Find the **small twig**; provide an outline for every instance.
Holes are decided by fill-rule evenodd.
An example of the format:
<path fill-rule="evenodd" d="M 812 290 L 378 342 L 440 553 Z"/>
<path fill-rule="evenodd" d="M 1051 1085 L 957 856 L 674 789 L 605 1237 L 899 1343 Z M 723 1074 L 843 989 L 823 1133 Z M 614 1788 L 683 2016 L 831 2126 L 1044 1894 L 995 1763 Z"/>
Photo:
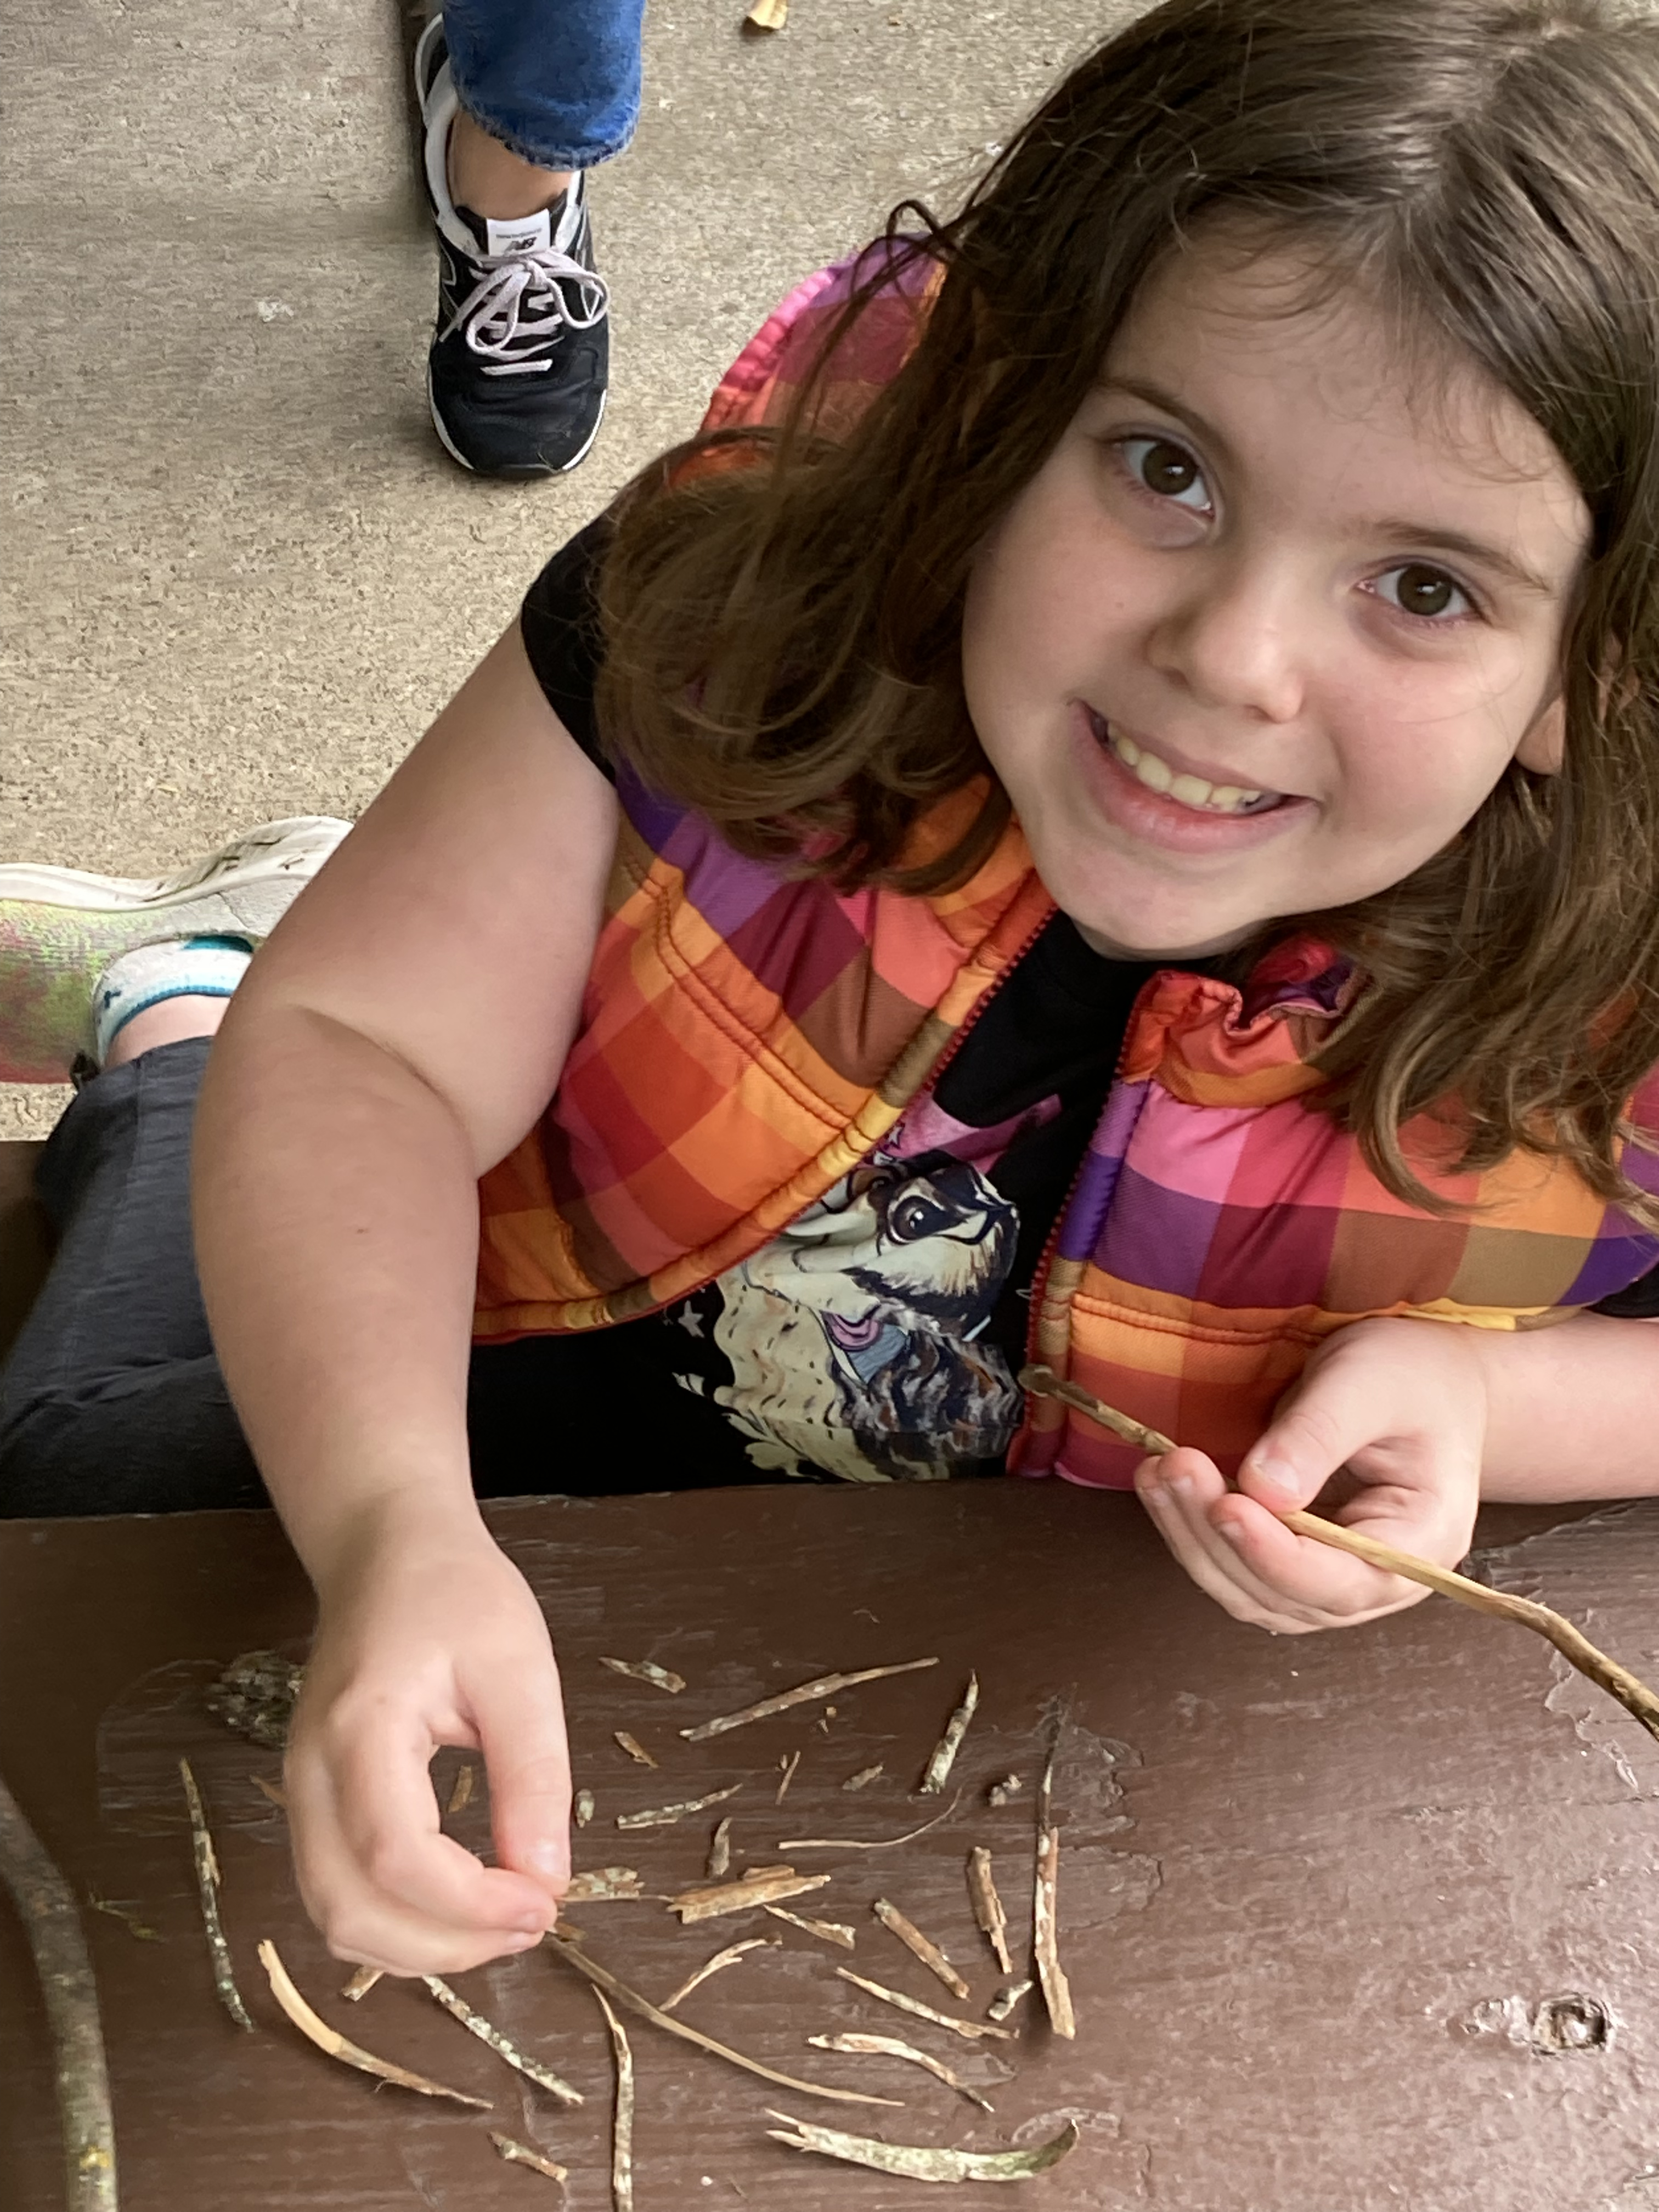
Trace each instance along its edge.
<path fill-rule="evenodd" d="M 872 1840 L 817 1838 L 791 1840 L 779 1843 L 779 1850 L 872 1850 L 892 1848 L 915 1840 L 948 1820 L 958 1809 L 963 1794 L 959 1790 L 948 1807 L 929 1820 L 897 1836 Z"/>
<path fill-rule="evenodd" d="M 789 1867 L 750 1871 L 737 1880 L 713 1885 L 702 1884 L 668 1899 L 670 1908 L 678 1913 L 683 1925 L 805 1894 L 827 1886 L 832 1877 L 827 1875 L 800 1875 Z"/>
<path fill-rule="evenodd" d="M 1291 1510 L 1278 1516 L 1294 1532 L 1354 1556 L 1381 1570 L 1412 1581 L 1484 1613 L 1530 1628 L 1548 1641 L 1571 1665 L 1620 1703 L 1654 1736 L 1659 1739 L 1659 1695 L 1589 1641 L 1571 1622 L 1543 1604 L 1492 1589 L 1460 1574 L 1306 1511 Z M 1118 1413 L 1085 1390 L 1054 1376 L 1048 1367 L 1037 1364 L 1021 1370 L 1022 1386 L 1081 1409 L 1112 1432 L 1151 1455 L 1162 1455 L 1177 1448 L 1172 1439 Z"/>
<path fill-rule="evenodd" d="M 775 1803 L 781 1805 L 787 1793 L 802 1757 L 801 1752 L 799 1748 L 780 1759 L 781 1778 L 775 1792 Z"/>
<path fill-rule="evenodd" d="M 836 1968 L 836 1975 L 878 1999 L 912 2015 L 946 2027 L 970 2040 L 993 2038 L 1006 2040 L 1018 2040 L 1014 2032 L 999 2026 L 961 2020 L 910 1996 L 866 1978 L 843 1966 Z"/>
<path fill-rule="evenodd" d="M 970 1989 L 941 1948 L 898 1908 L 884 1898 L 874 1900 L 872 1909 L 875 1917 L 897 1938 L 961 2002 L 968 2000 Z"/>
<path fill-rule="evenodd" d="M 490 2130 L 490 2140 L 505 2163 L 521 2165 L 550 2179 L 562 2182 L 568 2179 L 567 2168 L 532 2148 L 498 2131 Z"/>
<path fill-rule="evenodd" d="M 1060 2135 L 1034 2148 L 985 2153 L 951 2148 L 892 2144 L 878 2139 L 856 2137 L 770 2111 L 769 2117 L 784 2120 L 791 2132 L 775 2128 L 768 2131 L 774 2138 L 798 2149 L 811 2151 L 890 2174 L 933 2182 L 1020 2180 L 1047 2171 L 1075 2148 L 1080 2136 L 1076 2122 L 1068 2120 Z"/>
<path fill-rule="evenodd" d="M 355 2004 L 360 2002 L 376 1985 L 383 1975 L 383 1970 L 363 1965 L 357 1967 L 340 1991 L 342 1998 Z"/>
<path fill-rule="evenodd" d="M 593 1995 L 603 2013 L 611 2037 L 615 2058 L 616 2081 L 612 2142 L 612 2195 L 614 2212 L 633 2212 L 632 2145 L 635 2100 L 633 2057 L 626 2033 L 600 1987 L 593 1986 Z"/>
<path fill-rule="evenodd" d="M 65 2162 L 65 2203 L 69 2212 L 118 2212 L 116 2155 L 106 2062 L 94 1976 L 72 1892 L 3 1783 L 0 1780 L 0 1880 L 9 1892 L 21 1921 L 40 1984 L 52 2049 L 55 2086 Z"/>
<path fill-rule="evenodd" d="M 1058 1750 L 1058 1732 L 1047 1759 L 1038 1794 L 1036 1850 L 1033 1893 L 1033 1946 L 1038 1980 L 1053 2028 L 1057 2035 L 1071 2040 L 1077 2032 L 1068 1978 L 1059 1960 L 1057 1899 L 1060 1838 L 1052 1819 L 1052 1789 Z"/>
<path fill-rule="evenodd" d="M 936 1656 L 915 1661 L 819 1677 L 738 1711 L 679 1731 L 686 1741 L 700 1741 L 799 1705 L 836 1695 L 839 1691 L 864 1683 L 931 1668 L 939 1663 Z"/>
<path fill-rule="evenodd" d="M 368 2051 L 325 2023 L 303 1998 L 288 1974 L 273 1943 L 267 1939 L 258 1943 L 258 1954 L 265 1969 L 276 2000 L 293 2025 L 319 2050 L 343 2063 L 379 2079 L 433 2098 L 445 2099 L 477 2109 L 492 2110 L 489 2101 L 449 2087 Z"/>
<path fill-rule="evenodd" d="M 613 1739 L 623 1751 L 637 1764 L 653 1769 L 658 1768 L 659 1763 L 649 1751 L 629 1731 L 620 1729 L 613 1731 Z"/>
<path fill-rule="evenodd" d="M 651 1685 L 670 1694 L 678 1694 L 686 1688 L 685 1678 L 650 1661 L 634 1662 L 610 1656 L 600 1656 L 599 1664 L 620 1674 Z"/>
<path fill-rule="evenodd" d="M 847 1924 L 830 1922 L 796 1913 L 779 1904 L 769 1903 L 762 1907 L 766 1912 L 811 1936 L 848 1951 L 856 1948 L 856 1930 Z"/>
<path fill-rule="evenodd" d="M 994 2112 L 990 2102 L 935 2057 L 897 2039 L 877 2034 L 846 2033 L 836 2034 L 808 2036 L 808 2045 L 841 2053 L 886 2056 L 900 2058 L 920 2066 L 988 2113 Z"/>
<path fill-rule="evenodd" d="M 706 1865 L 706 1873 L 711 1881 L 723 1879 L 729 1872 L 731 1862 L 731 1838 L 733 1823 L 732 1816 L 725 1816 L 717 1824 L 713 1832 Z"/>
<path fill-rule="evenodd" d="M 845 1792 L 855 1792 L 862 1790 L 881 1776 L 884 1771 L 884 1763 L 878 1762 L 857 1771 L 842 1782 L 841 1788 Z"/>
<path fill-rule="evenodd" d="M 507 2035 L 473 2008 L 439 1977 L 422 1977 L 429 1992 L 462 2026 L 495 2052 L 503 2061 L 565 2104 L 579 2104 L 584 2101 L 583 2094 L 537 2061 L 520 2051 Z"/>
<path fill-rule="evenodd" d="M 951 1716 L 943 1734 L 927 1765 L 920 1784 L 920 1794 L 940 1794 L 945 1786 L 976 1708 L 981 1692 L 976 1672 L 971 1673 L 962 1698 Z"/>
<path fill-rule="evenodd" d="M 968 1890 L 976 1923 L 988 1940 L 1004 1976 L 1012 1975 L 1013 1968 L 1006 1938 L 1006 1916 L 993 1878 L 991 1852 L 984 1846 L 975 1846 L 969 1854 L 966 1873 Z"/>
<path fill-rule="evenodd" d="M 227 2012 L 240 2028 L 252 2033 L 253 2026 L 238 1989 L 218 1908 L 220 1871 L 201 1796 L 187 1758 L 179 1762 L 191 1823 L 195 1870 L 205 1932 L 211 1959 L 216 1988 Z"/>
<path fill-rule="evenodd" d="M 617 1815 L 615 1824 L 619 1830 L 631 1831 L 672 1826 L 684 1818 L 727 1801 L 744 1786 L 738 1782 L 694 1799 Z"/>
<path fill-rule="evenodd" d="M 471 1800 L 475 1782 L 475 1770 L 471 1763 L 464 1763 L 458 1771 L 447 1806 L 447 1814 L 453 1817 L 464 1810 Z"/>
<path fill-rule="evenodd" d="M 837 2101 L 890 2106 L 900 2102 L 792 2078 L 721 2043 L 669 2014 L 624 1984 L 555 1928 L 547 1939 L 555 1953 L 624 2008 L 673 2036 L 759 2077 L 807 2094 Z"/>
<path fill-rule="evenodd" d="M 727 1947 L 712 1956 L 683 1981 L 674 1991 L 662 2000 L 659 2009 L 665 2013 L 672 2013 L 684 1998 L 709 1978 L 739 1961 L 748 1953 L 756 1948 L 769 1948 L 781 1942 L 780 1938 L 762 1936 L 741 1940 Z"/>

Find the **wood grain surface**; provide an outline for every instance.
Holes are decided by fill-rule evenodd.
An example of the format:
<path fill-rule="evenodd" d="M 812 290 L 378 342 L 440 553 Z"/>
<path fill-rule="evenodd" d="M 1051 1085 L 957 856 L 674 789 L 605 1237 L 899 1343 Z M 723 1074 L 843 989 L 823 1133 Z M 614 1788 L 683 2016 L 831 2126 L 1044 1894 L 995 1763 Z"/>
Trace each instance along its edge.
<path fill-rule="evenodd" d="M 687 1997 L 678 2017 L 787 2073 L 904 2100 L 902 2111 L 805 2103 L 630 2021 L 637 2075 L 635 2186 L 639 2212 L 731 2207 L 890 2212 L 934 2201 L 924 2185 L 830 2165 L 769 2140 L 767 2107 L 901 2141 L 1002 2149 L 1079 2124 L 1080 2147 L 1019 2200 L 1073 2212 L 1645 2212 L 1658 2204 L 1659 1746 L 1530 1637 L 1436 1601 L 1354 1632 L 1277 1639 L 1231 1623 L 1170 1565 L 1131 1499 L 1010 1482 L 851 1491 L 795 1488 L 491 1506 L 490 1522 L 544 1602 L 563 1667 L 577 1777 L 598 1799 L 575 1863 L 635 1865 L 659 1894 L 702 1878 L 714 1814 L 640 1834 L 617 1830 L 617 1814 L 735 1783 L 732 1869 L 774 1862 L 782 1837 L 896 1835 L 938 1808 L 915 1790 L 971 1669 L 982 1692 L 951 1780 L 966 1792 L 952 1820 L 897 1851 L 800 1856 L 833 1880 L 805 1909 L 859 1929 L 854 1959 L 760 1912 L 684 1929 L 656 1901 L 594 1904 L 573 1911 L 593 1956 L 658 2000 L 713 1951 L 749 1935 L 780 1936 Z M 278 1762 L 206 1713 L 201 1688 L 233 1655 L 266 1644 L 303 1656 L 309 1594 L 273 1520 L 256 1514 L 0 1525 L 0 1767 L 77 1891 L 122 1905 L 161 1940 L 98 1910 L 85 1915 L 108 2027 L 125 2212 L 501 2211 L 558 2204 L 557 2185 L 495 2158 L 492 2126 L 567 2166 L 574 2212 L 608 2206 L 611 2055 L 588 1988 L 546 1952 L 457 1978 L 466 1999 L 586 2096 L 567 2108 L 522 2081 L 414 1984 L 384 1982 L 354 2008 L 295 1895 L 281 1812 L 256 1785 Z M 977 2018 L 1002 1978 L 974 1919 L 963 1867 L 972 1845 L 990 1848 L 1018 1969 L 1028 1970 L 1035 1784 L 1056 1723 L 1061 1949 L 1079 2014 L 1076 2043 L 1056 2041 L 1025 2002 L 1019 2042 L 969 2044 L 881 2007 L 835 1974 L 837 1962 L 931 2002 L 947 1994 L 870 1912 L 885 1895 L 943 1946 L 969 1982 Z M 1646 1504 L 1511 1524 L 1480 1571 L 1565 1610 L 1638 1670 L 1653 1661 L 1659 1510 Z M 62 2203 L 43 2024 L 20 1930 L 0 1912 L 0 2205 L 54 2212 Z M 437 2106 L 331 2064 L 276 2014 L 254 1954 L 268 1936 L 320 2014 L 375 2052 L 494 2102 L 490 2115 Z M 184 1754 L 200 1780 L 220 1853 L 225 1928 L 258 2033 L 239 2034 L 215 2000 L 176 1770 Z M 678 1731 L 814 1675 L 936 1653 L 939 1668 L 865 1685 L 832 1700 L 694 1745 Z M 992 2118 L 903 2062 L 810 2049 L 809 2035 L 894 2033 L 937 2052 L 995 2106 Z M 600 1655 L 655 1661 L 687 1678 L 678 1697 L 607 1670 Z M 487 1850 L 489 1794 L 481 1785 L 451 1827 Z M 1600 2047 L 1552 2050 L 1597 2010 L 1613 2025 Z M 638 1768 L 614 1744 L 623 1727 L 654 1752 L 661 1771 Z M 992 1809 L 986 1787 L 1013 1771 L 1025 1793 Z M 774 1804 L 781 1759 L 802 1753 L 785 1806 Z M 841 1783 L 879 1759 L 881 1778 L 852 1795 Z M 459 1753 L 434 1769 L 447 1803 Z"/>

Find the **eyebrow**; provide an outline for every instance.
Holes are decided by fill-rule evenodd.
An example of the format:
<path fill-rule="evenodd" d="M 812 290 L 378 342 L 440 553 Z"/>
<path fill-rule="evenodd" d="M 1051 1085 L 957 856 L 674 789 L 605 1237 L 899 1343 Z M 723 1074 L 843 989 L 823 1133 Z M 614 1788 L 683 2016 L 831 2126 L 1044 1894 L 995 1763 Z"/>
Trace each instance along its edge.
<path fill-rule="evenodd" d="M 1529 594 L 1552 599 L 1557 595 L 1557 587 L 1512 555 L 1488 543 L 1448 526 L 1387 517 L 1362 525 L 1363 534 L 1381 538 L 1403 549 L 1437 550 L 1474 562 Z M 1098 380 L 1097 390 L 1123 392 L 1175 417 L 1204 441 L 1225 462 L 1234 463 L 1237 455 L 1217 428 L 1161 386 L 1146 380 L 1108 374 Z"/>

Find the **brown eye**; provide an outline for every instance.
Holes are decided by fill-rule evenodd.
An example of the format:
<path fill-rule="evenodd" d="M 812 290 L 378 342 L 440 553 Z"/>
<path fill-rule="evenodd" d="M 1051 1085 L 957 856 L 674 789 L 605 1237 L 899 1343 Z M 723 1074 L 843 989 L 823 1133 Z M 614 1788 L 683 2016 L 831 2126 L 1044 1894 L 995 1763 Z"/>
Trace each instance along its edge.
<path fill-rule="evenodd" d="M 1451 611 L 1455 602 L 1464 597 L 1458 584 L 1443 572 L 1422 564 L 1413 563 L 1391 572 L 1395 584 L 1394 599 L 1403 612 L 1420 618 L 1431 619 Z"/>
<path fill-rule="evenodd" d="M 1167 441 L 1148 440 L 1133 441 L 1140 449 L 1136 456 L 1139 474 L 1147 489 L 1163 496 L 1176 497 L 1189 491 L 1200 478 L 1196 462 L 1179 447 Z"/>

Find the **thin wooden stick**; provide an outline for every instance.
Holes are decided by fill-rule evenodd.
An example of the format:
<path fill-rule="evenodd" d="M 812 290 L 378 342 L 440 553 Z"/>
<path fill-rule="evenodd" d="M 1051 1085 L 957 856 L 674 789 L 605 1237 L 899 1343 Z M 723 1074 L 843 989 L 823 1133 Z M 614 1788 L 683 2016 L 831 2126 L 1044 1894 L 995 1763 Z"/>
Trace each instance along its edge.
<path fill-rule="evenodd" d="M 834 1696 L 842 1690 L 871 1681 L 932 1668 L 939 1662 L 935 1656 L 908 1662 L 827 1675 L 812 1680 L 740 1710 L 678 1731 L 685 1740 L 697 1742 L 802 1705 Z"/>
<path fill-rule="evenodd" d="M 1005 2040 L 1018 2040 L 1014 2032 L 1000 2027 L 965 2021 L 861 1976 L 843 1966 L 836 1966 L 836 1972 L 842 1978 L 884 2002 L 914 2016 L 949 2028 L 969 2040 L 994 2038 Z"/>
<path fill-rule="evenodd" d="M 550 2179 L 563 2182 L 568 2179 L 568 2169 L 528 2146 L 523 2144 L 501 2132 L 490 2130 L 490 2140 L 503 2160 L 507 2163 L 521 2165 Z"/>
<path fill-rule="evenodd" d="M 871 1907 L 876 1918 L 933 1973 L 959 2002 L 967 2002 L 970 1989 L 939 1946 L 887 1899 L 878 1898 Z"/>
<path fill-rule="evenodd" d="M 218 1908 L 221 1874 L 200 1792 L 188 1759 L 181 1757 L 179 1765 L 187 1804 L 191 1832 L 195 1870 L 206 1938 L 211 1959 L 216 1989 L 227 2012 L 240 2028 L 252 2033 L 253 2025 L 238 1989 Z"/>
<path fill-rule="evenodd" d="M 453 2089 L 366 2051 L 322 2020 L 298 1991 L 271 1942 L 266 1938 L 258 1945 L 258 1954 L 266 1972 L 275 1999 L 291 2022 L 313 2045 L 340 2062 L 362 2072 L 432 2098 L 445 2099 L 480 2110 L 493 2110 L 490 2101 Z"/>
<path fill-rule="evenodd" d="M 69 2212 L 118 2212 L 116 2156 L 106 2063 L 94 1980 L 72 1893 L 6 1787 L 0 1779 L 0 1875 L 21 1920 L 40 1984 L 52 2049 L 55 2085 L 65 2161 L 65 2203 Z"/>
<path fill-rule="evenodd" d="M 725 2045 L 667 2014 L 618 1979 L 556 1927 L 546 1939 L 556 1954 L 564 1959 L 598 1988 L 604 1990 L 621 2006 L 672 2035 L 759 2077 L 809 2094 L 836 2101 L 890 2106 L 899 2101 L 841 2089 L 790 2077 Z"/>
<path fill-rule="evenodd" d="M 663 1999 L 659 2009 L 671 2014 L 685 1997 L 708 1979 L 739 1960 L 754 1948 L 774 1946 L 781 1942 L 781 1938 L 761 1936 L 742 1940 L 729 1946 L 714 1954 L 684 1979 L 675 1990 Z"/>
<path fill-rule="evenodd" d="M 503 2061 L 562 2102 L 577 2105 L 584 2101 L 583 2094 L 538 2061 L 520 2051 L 504 2033 L 481 2014 L 438 1976 L 422 1977 L 425 1985 L 439 2003 L 465 2028 L 498 2054 Z"/>
<path fill-rule="evenodd" d="M 616 2082 L 612 2139 L 612 2198 L 614 2212 L 634 2212 L 632 2156 L 635 2091 L 633 2057 L 627 2035 L 601 1988 L 593 1985 L 593 1995 L 603 2013 L 611 2038 L 615 2057 Z"/>
<path fill-rule="evenodd" d="M 1277 1516 L 1296 1533 L 1358 1558 L 1382 1571 L 1406 1578 L 1480 1612 L 1528 1627 L 1544 1638 L 1577 1669 L 1616 1700 L 1655 1737 L 1659 1740 L 1659 1695 L 1589 1641 L 1570 1620 L 1543 1604 L 1496 1589 L 1307 1511 L 1291 1510 Z M 1118 1437 L 1153 1455 L 1177 1449 L 1172 1439 L 1121 1414 L 1078 1386 L 1057 1378 L 1048 1367 L 1036 1364 L 1021 1370 L 1021 1386 L 1081 1409 Z"/>

